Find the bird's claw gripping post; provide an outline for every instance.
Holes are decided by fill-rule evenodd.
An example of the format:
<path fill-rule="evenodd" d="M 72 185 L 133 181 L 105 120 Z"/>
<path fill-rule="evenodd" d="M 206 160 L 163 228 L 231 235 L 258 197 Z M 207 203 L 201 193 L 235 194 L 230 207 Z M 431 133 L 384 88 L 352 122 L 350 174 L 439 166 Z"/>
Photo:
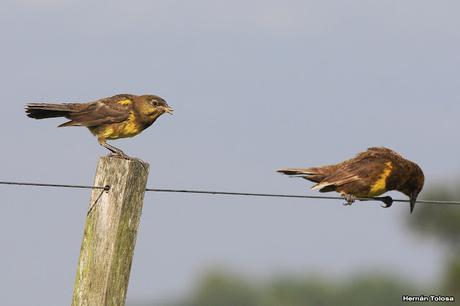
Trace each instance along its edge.
<path fill-rule="evenodd" d="M 132 157 L 131 157 L 123 152 L 122 150 L 118 148 L 108 144 L 104 142 L 101 142 L 102 147 L 103 146 L 111 152 L 111 153 L 108 154 L 108 156 L 115 157 L 123 158 L 123 159 L 135 161 L 141 164 L 141 165 L 146 172 L 147 170 L 147 168 L 144 161 L 140 159 Z"/>
<path fill-rule="evenodd" d="M 106 156 L 119 158 L 123 159 L 130 160 L 136 159 L 126 155 L 123 151 L 119 150 L 121 151 L 113 152 L 111 152 Z"/>

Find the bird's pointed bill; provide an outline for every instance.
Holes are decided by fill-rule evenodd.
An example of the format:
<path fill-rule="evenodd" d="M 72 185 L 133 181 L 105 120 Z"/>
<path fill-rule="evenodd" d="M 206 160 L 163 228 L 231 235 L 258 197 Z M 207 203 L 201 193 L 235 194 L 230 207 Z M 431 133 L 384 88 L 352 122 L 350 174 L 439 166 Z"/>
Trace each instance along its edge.
<path fill-rule="evenodd" d="M 164 107 L 164 111 L 167 113 L 171 114 L 172 116 L 173 112 L 173 109 L 170 107 Z"/>

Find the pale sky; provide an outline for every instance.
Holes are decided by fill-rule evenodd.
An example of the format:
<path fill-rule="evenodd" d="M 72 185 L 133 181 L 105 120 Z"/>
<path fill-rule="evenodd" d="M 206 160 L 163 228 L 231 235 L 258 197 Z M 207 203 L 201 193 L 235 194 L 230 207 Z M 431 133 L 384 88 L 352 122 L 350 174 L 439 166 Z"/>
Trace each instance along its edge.
<path fill-rule="evenodd" d="M 30 120 L 22 110 L 27 102 L 83 102 L 120 93 L 159 94 L 176 110 L 174 116 L 164 116 L 137 138 L 115 141 L 115 145 L 151 164 L 148 187 L 281 193 L 310 194 L 308 182 L 288 178 L 275 172 L 279 167 L 319 165 L 341 161 L 370 146 L 388 146 L 421 165 L 425 173 L 426 184 L 458 178 L 460 149 L 458 141 L 460 102 L 460 26 L 458 1 L 183 1 L 98 1 L 8 0 L 0 4 L 2 115 L 0 129 L 4 130 L 0 179 L 75 184 L 92 184 L 97 158 L 107 153 L 84 128 L 55 128 L 62 120 Z M 254 278 L 267 277 L 282 272 L 347 277 L 370 270 L 397 272 L 403 277 L 430 284 L 440 275 L 441 248 L 406 231 L 404 220 L 410 210 L 405 204 L 382 210 L 377 203 L 361 203 L 345 208 L 340 201 L 292 200 L 147 193 L 145 200 L 127 300 L 159 300 L 191 290 L 194 282 L 208 267 L 223 266 Z M 9 305 L 64 305 L 70 303 L 89 195 L 89 191 L 0 187 L 4 207 L 0 224 L 2 304 Z"/>

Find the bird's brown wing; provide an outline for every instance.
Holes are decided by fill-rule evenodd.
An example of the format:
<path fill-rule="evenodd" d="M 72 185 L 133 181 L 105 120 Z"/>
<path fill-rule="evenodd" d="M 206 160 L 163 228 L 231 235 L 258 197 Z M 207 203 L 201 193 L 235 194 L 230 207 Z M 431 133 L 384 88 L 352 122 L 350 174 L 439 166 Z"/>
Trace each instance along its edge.
<path fill-rule="evenodd" d="M 68 117 L 71 120 L 59 126 L 81 126 L 92 127 L 106 124 L 122 122 L 129 117 L 132 106 L 132 101 L 129 96 L 119 95 L 109 98 L 103 99 L 87 104 L 87 107 L 77 112 L 70 113 Z"/>
<path fill-rule="evenodd" d="M 311 188 L 322 192 L 335 190 L 339 187 L 354 183 L 354 187 L 360 190 L 369 189 L 374 182 L 379 179 L 381 175 L 387 166 L 388 159 L 381 156 L 376 155 L 372 155 L 360 156 L 345 162 L 338 168 L 336 172 L 330 175 L 320 182 Z"/>

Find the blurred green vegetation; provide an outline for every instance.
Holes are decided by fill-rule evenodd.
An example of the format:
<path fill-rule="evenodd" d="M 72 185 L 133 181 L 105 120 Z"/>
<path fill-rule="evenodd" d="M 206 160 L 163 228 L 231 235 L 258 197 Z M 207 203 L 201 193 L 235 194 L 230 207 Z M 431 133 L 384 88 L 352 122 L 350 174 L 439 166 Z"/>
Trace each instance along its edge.
<path fill-rule="evenodd" d="M 397 279 L 379 276 L 365 276 L 359 277 L 350 282 L 338 282 L 315 278 L 303 278 L 287 277 L 279 278 L 266 282 L 252 282 L 222 271 L 215 271 L 207 274 L 190 297 L 179 303 L 171 304 L 171 306 L 276 306 L 284 305 L 289 306 L 328 306 L 332 305 L 339 306 L 366 306 L 373 305 L 377 306 L 398 305 L 404 305 L 401 301 L 401 292 L 409 294 L 419 294 L 417 290 L 408 286 Z"/>
<path fill-rule="evenodd" d="M 456 296 L 460 299 L 460 205 L 427 205 L 418 205 L 413 216 L 408 217 L 408 222 L 409 226 L 413 231 L 426 238 L 433 239 L 444 244 L 446 250 L 445 255 L 443 282 L 442 286 L 446 293 Z M 424 199 L 441 200 L 460 200 L 460 183 L 455 184 L 439 184 L 432 187 L 425 193 Z"/>
<path fill-rule="evenodd" d="M 133 306 L 372 306 L 395 306 L 412 304 L 401 300 L 403 294 L 416 296 L 422 294 L 446 294 L 443 290 L 415 287 L 409 280 L 405 281 L 398 277 L 393 275 L 370 274 L 355 277 L 349 280 L 328 280 L 316 277 L 306 278 L 290 276 L 278 277 L 268 281 L 257 281 L 246 279 L 223 270 L 215 270 L 209 272 L 202 278 L 189 296 L 171 303 L 157 303 L 129 304 Z M 423 302 L 422 305 L 447 305 L 444 303 L 433 303 Z M 454 303 L 448 303 L 448 305 L 460 305 L 459 300 Z"/>
<path fill-rule="evenodd" d="M 407 224 L 412 231 L 428 239 L 435 239 L 446 247 L 443 278 L 440 284 L 429 288 L 421 288 L 414 285 L 412 280 L 402 280 L 398 275 L 391 275 L 373 274 L 358 276 L 345 280 L 340 280 L 311 277 L 284 276 L 265 281 L 250 280 L 223 270 L 216 270 L 206 273 L 189 295 L 172 303 L 159 305 L 154 303 L 132 304 L 130 306 L 311 306 L 369 306 L 408 305 L 413 303 L 402 302 L 401 298 L 403 294 L 413 295 L 430 294 L 453 295 L 458 300 L 454 303 L 415 303 L 426 305 L 460 305 L 460 206 L 448 205 L 422 205 L 418 204 L 412 215 L 407 217 Z M 443 185 L 435 186 L 426 191 L 423 199 L 449 200 L 460 200 L 460 185 L 449 187 Z"/>
<path fill-rule="evenodd" d="M 419 204 L 414 211 L 413 216 L 408 217 L 408 221 L 410 228 L 424 236 L 433 238 L 445 244 L 451 250 L 460 248 L 460 206 L 456 205 Z M 435 185 L 426 192 L 424 194 L 423 198 L 429 200 L 460 200 L 460 182 L 457 186 L 443 185 Z"/>

